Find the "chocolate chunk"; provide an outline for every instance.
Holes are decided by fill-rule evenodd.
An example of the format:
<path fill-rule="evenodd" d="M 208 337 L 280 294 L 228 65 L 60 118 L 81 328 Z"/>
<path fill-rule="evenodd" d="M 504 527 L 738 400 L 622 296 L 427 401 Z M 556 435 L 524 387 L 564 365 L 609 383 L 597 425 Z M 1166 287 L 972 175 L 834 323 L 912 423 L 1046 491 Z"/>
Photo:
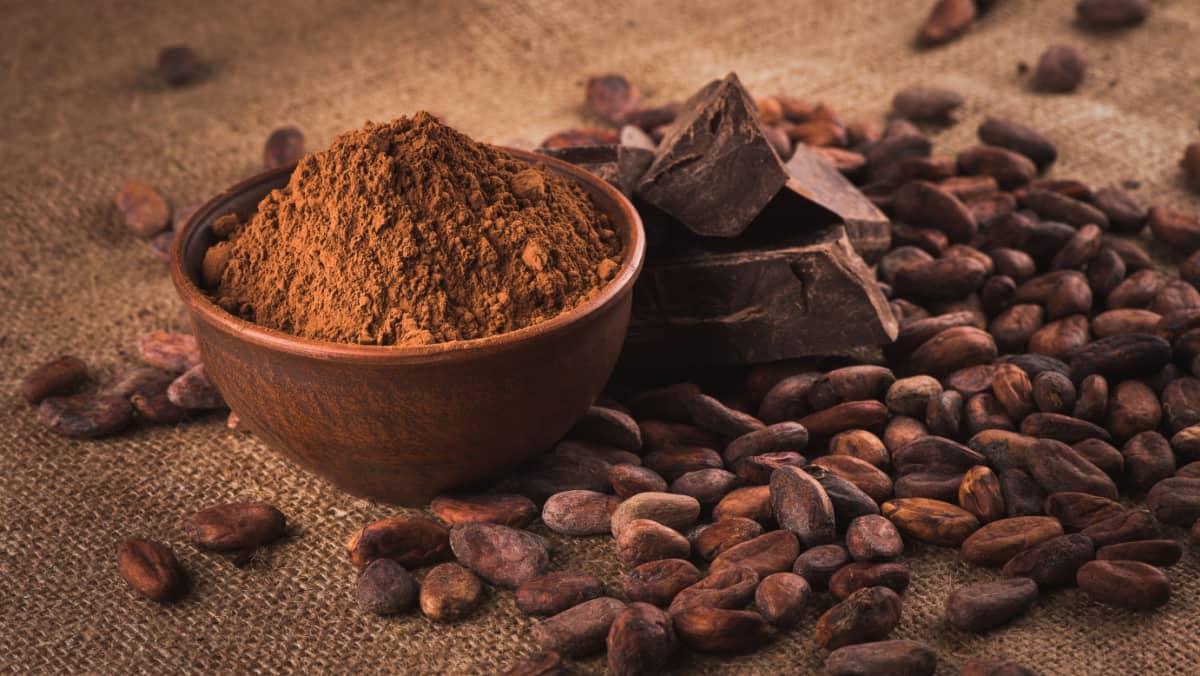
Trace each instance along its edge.
<path fill-rule="evenodd" d="M 842 226 L 834 225 L 802 233 L 797 227 L 773 229 L 770 222 L 756 222 L 750 233 L 737 241 L 694 238 L 673 242 L 673 248 L 648 261 L 635 289 L 633 314 L 623 354 L 626 364 L 668 366 L 722 363 L 754 363 L 843 350 L 849 347 L 887 343 L 894 339 L 899 327 L 868 268 L 853 250 Z M 777 217 L 790 213 L 803 223 L 804 213 L 785 209 Z"/>
<path fill-rule="evenodd" d="M 653 159 L 654 153 L 648 149 L 623 145 L 584 145 L 545 149 L 540 151 L 547 155 L 567 162 L 588 170 L 614 186 L 627 196 L 631 196 L 637 183 Z"/>
<path fill-rule="evenodd" d="M 885 214 L 847 179 L 821 154 L 803 145 L 799 145 L 785 167 L 790 177 L 785 186 L 788 190 L 809 200 L 841 218 L 854 249 L 869 263 L 874 263 L 891 247 L 891 223 Z"/>
<path fill-rule="evenodd" d="M 758 121 L 756 104 L 732 72 L 724 80 L 711 82 L 686 102 L 669 133 L 661 142 L 653 162 L 642 179 L 637 192 L 642 199 L 668 213 L 699 235 L 733 237 L 741 234 L 787 181 L 788 174 L 766 137 Z"/>

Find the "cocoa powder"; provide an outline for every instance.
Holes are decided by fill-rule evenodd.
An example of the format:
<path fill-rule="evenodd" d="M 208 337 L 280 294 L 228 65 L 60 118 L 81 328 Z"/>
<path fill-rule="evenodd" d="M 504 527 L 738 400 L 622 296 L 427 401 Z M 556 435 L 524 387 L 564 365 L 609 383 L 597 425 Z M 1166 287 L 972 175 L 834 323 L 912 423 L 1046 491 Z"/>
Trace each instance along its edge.
<path fill-rule="evenodd" d="M 620 241 L 607 218 L 578 186 L 540 166 L 531 166 L 449 128 L 425 113 L 344 133 L 327 149 L 302 158 L 287 187 L 268 194 L 250 221 L 235 228 L 227 241 L 218 243 L 206 254 L 205 277 L 216 284 L 214 295 L 221 307 L 266 327 L 309 338 L 344 343 L 388 345 L 415 345 L 481 338 L 534 325 L 573 308 L 593 296 L 615 273 L 621 261 Z"/>

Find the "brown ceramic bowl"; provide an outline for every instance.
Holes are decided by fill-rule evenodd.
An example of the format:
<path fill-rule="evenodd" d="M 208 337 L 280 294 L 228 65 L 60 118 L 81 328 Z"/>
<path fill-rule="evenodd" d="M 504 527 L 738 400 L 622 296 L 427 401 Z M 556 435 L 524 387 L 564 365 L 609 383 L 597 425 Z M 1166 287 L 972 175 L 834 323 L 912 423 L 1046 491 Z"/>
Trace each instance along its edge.
<path fill-rule="evenodd" d="M 219 308 L 197 284 L 203 253 L 215 241 L 210 229 L 214 219 L 233 211 L 246 218 L 269 191 L 286 186 L 292 167 L 271 171 L 242 182 L 207 202 L 190 218 L 177 237 L 170 256 L 173 281 L 189 313 L 209 375 L 243 423 L 272 448 L 352 494 L 402 505 L 420 505 L 446 489 L 491 477 L 550 447 L 589 406 L 609 378 L 622 345 L 630 313 L 632 288 L 644 259 L 645 243 L 640 217 L 625 196 L 593 174 L 552 158 L 506 148 L 507 153 L 526 162 L 537 162 L 579 184 L 611 219 L 623 242 L 624 262 L 614 279 L 593 299 L 548 321 L 512 332 L 480 339 L 413 347 L 368 346 L 332 343 L 297 337 L 250 323 Z"/>

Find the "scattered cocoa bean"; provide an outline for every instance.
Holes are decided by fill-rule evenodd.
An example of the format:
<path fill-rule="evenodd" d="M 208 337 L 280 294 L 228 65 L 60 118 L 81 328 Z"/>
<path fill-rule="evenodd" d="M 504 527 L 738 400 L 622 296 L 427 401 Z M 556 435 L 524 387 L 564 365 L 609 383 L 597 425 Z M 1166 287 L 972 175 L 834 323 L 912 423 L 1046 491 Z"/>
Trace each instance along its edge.
<path fill-rule="evenodd" d="M 617 615 L 626 607 L 622 601 L 608 597 L 600 597 L 585 602 L 563 611 L 533 626 L 534 637 L 542 648 L 570 657 L 583 657 L 603 651 L 608 633 Z"/>
<path fill-rule="evenodd" d="M 139 538 L 128 538 L 119 545 L 117 555 L 118 574 L 138 593 L 151 600 L 162 603 L 172 601 L 184 592 L 184 578 L 182 569 L 173 552 L 165 545 L 155 541 Z"/>
<path fill-rule="evenodd" d="M 696 499 L 688 496 L 656 492 L 647 492 L 634 495 L 621 503 L 611 516 L 611 531 L 615 537 L 619 537 L 625 526 L 635 519 L 647 519 L 655 521 L 675 530 L 683 531 L 695 524 L 700 512 L 700 504 Z"/>
<path fill-rule="evenodd" d="M 602 493 L 582 490 L 572 490 L 555 494 L 546 501 L 542 511 L 542 521 L 552 531 L 567 535 L 584 536 L 611 532 L 610 515 L 621 502 L 620 498 Z"/>
<path fill-rule="evenodd" d="M 403 612 L 412 606 L 417 596 L 417 585 L 406 568 L 392 559 L 378 559 L 371 562 L 358 578 L 356 589 L 356 597 L 359 604 L 365 611 L 378 615 L 389 615 Z"/>
<path fill-rule="evenodd" d="M 1036 544 L 1017 553 L 1003 566 L 1003 574 L 1007 577 L 1028 578 L 1040 585 L 1049 586 L 1065 586 L 1074 584 L 1077 570 L 1081 565 L 1093 559 L 1095 552 L 1092 541 L 1088 537 L 1081 534 L 1068 534 L 1051 538 Z"/>
<path fill-rule="evenodd" d="M 571 571 L 557 571 L 528 579 L 516 588 L 515 601 L 518 609 L 529 615 L 554 615 L 587 601 L 603 596 L 606 590 L 601 580 L 593 575 Z"/>
<path fill-rule="evenodd" d="M 1032 606 L 1037 597 L 1038 585 L 1030 578 L 1018 577 L 1008 579 L 964 585 L 951 593 L 947 599 L 946 610 L 947 619 L 955 626 L 966 631 L 981 633 L 1002 625 L 1023 614 Z"/>
<path fill-rule="evenodd" d="M 930 14 L 920 28 L 916 39 L 918 45 L 927 46 L 936 46 L 952 41 L 962 34 L 976 17 L 977 11 L 975 0 L 936 0 Z"/>
<path fill-rule="evenodd" d="M 822 614 L 815 626 L 814 635 L 818 646 L 829 651 L 848 645 L 876 641 L 886 638 L 899 621 L 901 613 L 901 600 L 895 592 L 887 587 L 878 586 L 858 590 Z"/>
<path fill-rule="evenodd" d="M 616 539 L 616 550 L 618 561 L 629 567 L 635 567 L 649 561 L 673 558 L 687 558 L 690 554 L 690 542 L 678 532 L 656 521 L 648 519 L 634 519 L 623 525 Z"/>
<path fill-rule="evenodd" d="M 1137 561 L 1160 567 L 1169 567 L 1179 562 L 1182 557 L 1183 551 L 1181 545 L 1176 540 L 1166 539 L 1156 539 L 1152 540 L 1140 540 L 1109 544 L 1097 550 L 1096 555 L 1097 560 L 1118 560 Z"/>
<path fill-rule="evenodd" d="M 252 550 L 267 544 L 281 537 L 286 530 L 286 518 L 276 507 L 263 502 L 231 503 L 218 505 L 197 512 L 188 521 L 185 530 L 190 541 L 199 548 L 212 551 L 239 551 Z"/>
<path fill-rule="evenodd" d="M 135 236 L 145 239 L 151 239 L 167 228 L 170 218 L 170 209 L 164 197 L 150 185 L 137 181 L 128 181 L 121 188 L 116 197 L 116 205 L 125 224 Z"/>
<path fill-rule="evenodd" d="M 980 526 L 978 519 L 971 513 L 950 503 L 921 498 L 899 498 L 883 504 L 881 508 L 884 516 L 891 520 L 900 532 L 916 539 L 935 545 L 958 547 Z"/>
<path fill-rule="evenodd" d="M 886 640 L 841 647 L 831 652 L 824 664 L 825 672 L 831 676 L 930 676 L 935 672 L 938 662 L 936 652 L 927 644 L 910 640 Z"/>
<path fill-rule="evenodd" d="M 1166 604 L 1171 592 L 1170 582 L 1161 570 L 1148 564 L 1135 561 L 1097 561 L 1086 562 L 1077 572 L 1077 584 L 1094 600 L 1104 604 L 1137 610 L 1150 610 Z"/>
<path fill-rule="evenodd" d="M 754 651 L 767 640 L 767 626 L 762 616 L 752 611 L 698 606 L 684 609 L 672 613 L 675 629 L 681 640 L 694 651 L 709 653 L 744 653 Z"/>
<path fill-rule="evenodd" d="M 65 397 L 49 397 L 42 400 L 38 408 L 38 420 L 50 431 L 60 435 L 79 438 L 97 438 L 121 431 L 133 421 L 134 410 L 130 402 L 123 397 L 112 395 L 99 395 L 82 394 Z"/>
<path fill-rule="evenodd" d="M 446 557 L 450 551 L 449 533 L 445 527 L 427 518 L 419 516 L 399 516 L 373 522 L 356 532 L 349 541 L 346 548 L 350 561 L 356 568 L 363 569 L 373 560 L 381 558 L 394 559 L 407 568 L 415 568 L 439 561 Z"/>
<path fill-rule="evenodd" d="M 36 404 L 51 396 L 62 396 L 71 394 L 87 382 L 90 376 L 87 364 L 77 357 L 69 356 L 62 356 L 38 366 L 23 378 L 20 385 L 20 393 L 30 404 Z"/>
<path fill-rule="evenodd" d="M 525 496 L 505 493 L 473 495 L 449 495 L 434 497 L 429 506 L 429 512 L 451 527 L 468 523 L 493 523 L 518 528 L 526 526 L 534 520 L 538 514 L 536 505 Z"/>
<path fill-rule="evenodd" d="M 648 603 L 659 606 L 668 606 L 680 591 L 695 584 L 701 580 L 702 576 L 699 570 L 691 563 L 682 559 L 663 559 L 648 562 L 636 567 L 625 576 L 623 586 L 624 595 L 632 601 Z"/>

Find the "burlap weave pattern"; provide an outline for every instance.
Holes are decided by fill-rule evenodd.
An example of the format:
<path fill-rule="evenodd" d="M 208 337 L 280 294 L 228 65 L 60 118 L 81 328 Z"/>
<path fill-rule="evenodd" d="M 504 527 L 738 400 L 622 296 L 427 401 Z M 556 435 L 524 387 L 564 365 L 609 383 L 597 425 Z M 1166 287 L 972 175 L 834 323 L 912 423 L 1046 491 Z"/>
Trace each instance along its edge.
<path fill-rule="evenodd" d="M 967 97 L 960 124 L 937 137 L 938 150 L 951 153 L 974 142 L 974 129 L 985 112 L 1023 120 L 1058 141 L 1062 158 L 1052 173 L 1102 184 L 1128 179 L 1142 182 L 1135 194 L 1148 203 L 1200 210 L 1178 176 L 1177 158 L 1200 124 L 1200 6 L 1193 0 L 1154 0 L 1152 19 L 1139 30 L 1098 36 L 1075 28 L 1070 0 L 1005 0 L 964 39 L 942 50 L 916 54 L 908 43 L 930 0 L 799 1 L 767 3 L 670 0 L 618 8 L 614 4 L 540 0 L 452 2 L 2 2 L 0 134 L 0 489 L 0 672 L 61 673 L 284 672 L 489 673 L 533 649 L 529 620 L 515 609 L 510 592 L 493 592 L 485 610 L 457 625 L 437 626 L 415 614 L 381 620 L 357 611 L 342 545 L 354 528 L 395 510 L 342 495 L 271 454 L 250 436 L 228 432 L 216 417 L 195 425 L 148 429 L 102 441 L 73 442 L 47 434 L 14 390 L 23 372 L 60 352 L 84 356 L 102 376 L 135 359 L 133 344 L 140 332 L 170 325 L 178 307 L 163 265 L 118 222 L 111 198 L 127 177 L 153 182 L 178 206 L 201 200 L 257 169 L 265 136 L 275 126 L 294 122 L 307 132 L 310 148 L 324 145 L 340 130 L 428 107 L 468 133 L 487 140 L 531 139 L 576 122 L 581 80 L 600 69 L 629 73 L 653 103 L 676 99 L 732 69 L 759 94 L 779 91 L 826 101 L 850 117 L 883 114 L 896 88 L 918 81 L 957 89 Z M 971 657 L 1007 655 L 1049 674 L 1195 674 L 1200 653 L 1200 557 L 1191 543 L 1183 563 L 1169 570 L 1175 596 L 1161 612 L 1139 614 L 1101 607 L 1075 589 L 1046 594 L 1027 616 L 982 638 L 949 628 L 942 617 L 944 598 L 953 585 L 997 574 L 962 563 L 952 551 L 910 547 L 914 575 L 896 637 L 923 639 L 938 649 L 946 675 Z M 240 569 L 184 543 L 181 524 L 198 507 L 234 499 L 268 499 L 287 513 L 294 532 L 253 568 Z M 114 572 L 115 545 L 128 534 L 171 543 L 192 578 L 192 594 L 165 608 L 135 598 Z M 741 658 L 688 657 L 680 666 L 710 673 L 811 673 L 823 659 L 810 638 L 816 607 L 798 627 L 758 654 Z M 1062 42 L 1081 46 L 1091 62 L 1087 80 L 1077 96 L 1032 96 L 1017 75 L 1017 61 L 1033 63 L 1044 46 Z M 213 70 L 203 82 L 177 90 L 158 86 L 149 70 L 158 46 L 178 42 L 194 45 Z M 579 567 L 619 581 L 610 538 L 555 539 L 554 567 Z M 603 670 L 601 659 L 575 664 L 581 673 Z"/>

